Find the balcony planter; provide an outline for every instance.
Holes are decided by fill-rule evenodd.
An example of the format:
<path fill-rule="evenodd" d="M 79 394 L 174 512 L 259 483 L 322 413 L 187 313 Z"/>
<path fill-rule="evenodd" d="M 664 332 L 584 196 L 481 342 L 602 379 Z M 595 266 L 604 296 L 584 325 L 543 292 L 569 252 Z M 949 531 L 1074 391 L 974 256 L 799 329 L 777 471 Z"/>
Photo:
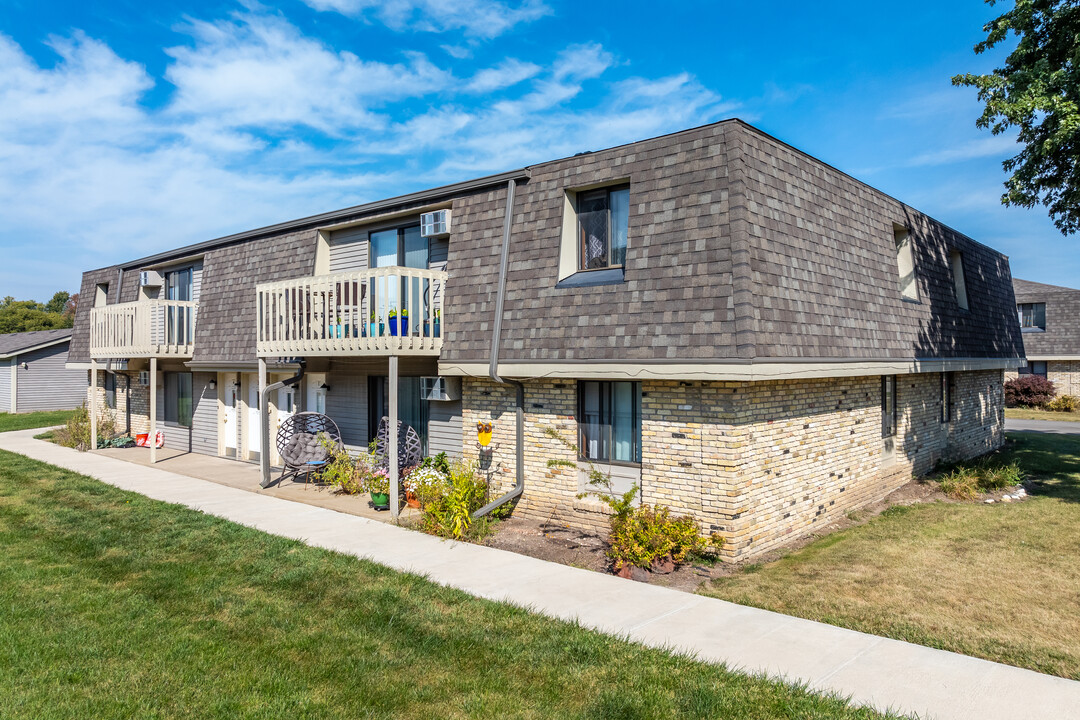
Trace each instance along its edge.
<path fill-rule="evenodd" d="M 389 314 L 388 321 L 391 336 L 408 335 L 409 331 L 408 311 L 402 311 L 400 315 L 395 311 L 391 310 Z"/>

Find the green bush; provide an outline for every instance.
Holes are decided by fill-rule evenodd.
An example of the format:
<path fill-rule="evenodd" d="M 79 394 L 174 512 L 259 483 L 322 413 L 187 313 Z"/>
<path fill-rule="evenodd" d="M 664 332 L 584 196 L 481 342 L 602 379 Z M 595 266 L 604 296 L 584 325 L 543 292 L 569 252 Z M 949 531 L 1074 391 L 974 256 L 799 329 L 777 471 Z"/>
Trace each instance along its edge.
<path fill-rule="evenodd" d="M 949 497 L 960 500 L 970 500 L 975 498 L 978 492 L 977 488 L 979 479 L 978 474 L 974 469 L 965 467 L 958 467 L 942 477 L 941 482 L 941 489 Z"/>
<path fill-rule="evenodd" d="M 344 449 L 320 432 L 319 442 L 329 455 L 329 462 L 325 465 L 320 473 L 320 480 L 343 494 L 358 494 L 364 491 L 361 481 L 361 475 L 358 461 L 354 460 Z"/>
<path fill-rule="evenodd" d="M 972 500 L 981 492 L 990 492 L 1013 487 L 1021 483 L 1024 474 L 1016 462 L 1005 465 L 995 464 L 990 461 L 983 460 L 972 466 L 958 466 L 941 477 L 941 489 L 949 497 L 960 500 Z"/>
<path fill-rule="evenodd" d="M 487 531 L 489 525 L 486 518 L 476 524 L 470 516 L 487 502 L 488 489 L 486 480 L 478 474 L 476 463 L 455 459 L 449 463 L 449 471 L 441 481 L 436 475 L 430 481 L 416 485 L 417 498 L 421 502 L 422 512 L 421 528 L 426 532 L 444 537 L 459 539 L 467 536 L 475 538 Z"/>
<path fill-rule="evenodd" d="M 83 451 L 91 450 L 91 432 L 89 410 L 84 402 L 71 416 L 64 427 L 57 429 L 52 440 L 59 445 Z M 98 435 L 93 444 L 94 448 L 107 447 L 109 441 L 117 435 L 115 418 L 107 409 L 103 409 L 98 419 Z"/>
<path fill-rule="evenodd" d="M 1058 397 L 1046 404 L 1045 409 L 1057 412 L 1075 412 L 1080 406 L 1080 398 L 1066 394 Z"/>
<path fill-rule="evenodd" d="M 653 507 L 643 505 L 622 516 L 612 516 L 608 555 L 617 570 L 627 565 L 648 569 L 654 562 L 670 558 L 677 565 L 683 564 L 691 553 L 702 554 L 706 548 L 706 542 L 700 535 L 698 525 L 691 517 L 672 517 L 669 508 L 663 506 Z"/>

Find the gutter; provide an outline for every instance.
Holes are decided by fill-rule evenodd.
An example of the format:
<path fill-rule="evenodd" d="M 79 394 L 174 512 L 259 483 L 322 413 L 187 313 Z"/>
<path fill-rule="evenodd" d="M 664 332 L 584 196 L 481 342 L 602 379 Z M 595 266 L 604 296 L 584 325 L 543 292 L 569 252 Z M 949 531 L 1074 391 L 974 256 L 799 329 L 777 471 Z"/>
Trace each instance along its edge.
<path fill-rule="evenodd" d="M 477 519 L 486 515 L 495 509 L 519 497 L 524 491 L 524 385 L 519 381 L 500 378 L 498 371 L 498 362 L 506 283 L 513 214 L 516 180 L 512 178 L 507 181 L 507 197 L 502 248 L 489 369 L 489 376 L 494 382 L 505 385 L 513 385 L 516 390 L 516 482 L 514 488 L 507 493 L 472 513 L 471 518 Z"/>
<path fill-rule="evenodd" d="M 299 384 L 304 377 L 306 364 L 304 360 L 298 360 L 299 368 L 296 375 L 288 379 L 267 385 L 261 394 L 261 402 L 259 410 L 260 428 L 260 464 L 261 476 L 260 487 L 265 488 L 272 484 L 270 466 L 269 407 L 268 403 L 271 393 L 284 387 L 293 387 Z"/>

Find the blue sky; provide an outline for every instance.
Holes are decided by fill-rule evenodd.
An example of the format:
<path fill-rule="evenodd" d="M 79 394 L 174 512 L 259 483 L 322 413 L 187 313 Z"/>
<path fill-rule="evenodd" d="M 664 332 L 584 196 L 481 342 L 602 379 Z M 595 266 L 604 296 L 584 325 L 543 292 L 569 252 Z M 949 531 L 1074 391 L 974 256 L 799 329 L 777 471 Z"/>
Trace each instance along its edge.
<path fill-rule="evenodd" d="M 737 116 L 1009 255 L 1016 277 L 1080 287 L 1077 237 L 1061 237 L 1043 211 L 1001 207 L 1002 160 L 1016 152 L 1013 141 L 974 128 L 979 109 L 973 90 L 951 87 L 953 73 L 992 70 L 1004 54 L 973 55 L 983 24 L 1001 11 L 976 0 L 895 4 L 856 2 L 561 2 L 557 0 L 297 0 L 269 4 L 215 0 L 179 4 L 124 0 L 5 0 L 0 16 L 0 294 L 45 301 L 56 289 L 77 290 L 81 271 L 260 226 Z"/>

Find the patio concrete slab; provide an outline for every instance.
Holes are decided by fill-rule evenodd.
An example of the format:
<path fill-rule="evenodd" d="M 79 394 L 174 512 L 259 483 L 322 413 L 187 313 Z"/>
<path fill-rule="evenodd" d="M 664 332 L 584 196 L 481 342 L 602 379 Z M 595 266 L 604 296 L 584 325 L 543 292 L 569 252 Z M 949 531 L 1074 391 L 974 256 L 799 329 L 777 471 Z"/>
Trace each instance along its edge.
<path fill-rule="evenodd" d="M 417 573 L 476 596 L 505 601 L 556 618 L 578 620 L 582 625 L 654 646 L 673 649 L 751 672 L 808 683 L 811 687 L 852 697 L 852 702 L 934 718 L 968 720 L 1080 717 L 1080 683 L 1039 673 L 708 598 L 551 563 L 492 548 L 446 541 L 385 523 L 385 517 L 371 518 L 329 509 L 136 464 L 98 453 L 84 454 L 31 439 L 37 430 L 0 433 L 0 447 L 95 477 L 113 485 L 197 509 L 269 532 L 377 562 L 395 569 Z M 200 461 L 203 473 L 213 463 Z"/>

